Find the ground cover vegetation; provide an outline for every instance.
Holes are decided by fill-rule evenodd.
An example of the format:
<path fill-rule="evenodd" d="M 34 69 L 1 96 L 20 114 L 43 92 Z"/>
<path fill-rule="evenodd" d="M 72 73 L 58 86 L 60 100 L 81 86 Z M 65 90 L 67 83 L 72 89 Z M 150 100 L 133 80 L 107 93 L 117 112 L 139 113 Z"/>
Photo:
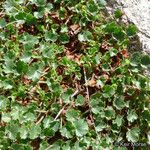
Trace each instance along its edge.
<path fill-rule="evenodd" d="M 104 0 L 3 0 L 0 6 L 0 149 L 3 150 L 39 150 L 106 150 L 129 149 L 125 147 L 115 147 L 113 143 L 117 141 L 134 142 L 143 142 L 147 143 L 148 137 L 150 118 L 149 106 L 150 92 L 150 81 L 149 77 L 143 75 L 143 71 L 149 67 L 150 63 L 150 57 L 136 52 L 131 55 L 128 51 L 128 46 L 131 40 L 136 34 L 136 27 L 132 24 L 126 25 L 119 21 L 122 14 L 119 10 L 115 10 L 114 19 L 105 15 L 103 9 L 106 4 Z M 147 149 L 147 147 L 142 147 L 142 149 Z"/>

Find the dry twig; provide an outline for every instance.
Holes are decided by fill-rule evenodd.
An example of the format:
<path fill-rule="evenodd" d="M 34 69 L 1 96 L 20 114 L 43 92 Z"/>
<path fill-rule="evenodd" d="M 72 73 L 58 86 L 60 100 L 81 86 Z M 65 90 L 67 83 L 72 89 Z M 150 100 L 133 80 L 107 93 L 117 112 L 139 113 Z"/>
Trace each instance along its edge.
<path fill-rule="evenodd" d="M 87 85 L 86 88 L 87 98 L 89 107 L 90 117 L 93 125 L 95 129 L 95 131 L 98 137 L 99 142 L 100 140 L 99 135 L 97 131 L 96 130 L 95 122 L 94 121 L 91 109 L 90 101 L 89 90 L 87 83 L 88 82 L 86 74 L 85 68 L 83 68 L 84 73 L 85 85 Z"/>

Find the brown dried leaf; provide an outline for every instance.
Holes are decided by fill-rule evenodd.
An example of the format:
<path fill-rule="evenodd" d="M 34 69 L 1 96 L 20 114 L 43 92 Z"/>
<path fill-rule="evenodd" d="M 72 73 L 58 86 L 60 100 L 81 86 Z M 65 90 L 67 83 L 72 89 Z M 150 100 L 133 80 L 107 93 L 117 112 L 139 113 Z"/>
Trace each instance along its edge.
<path fill-rule="evenodd" d="M 128 58 L 129 56 L 129 55 L 126 49 L 123 49 L 122 52 L 121 52 L 124 58 Z"/>
<path fill-rule="evenodd" d="M 110 77 L 106 74 L 103 74 L 103 76 L 107 81 L 109 78 Z"/>
<path fill-rule="evenodd" d="M 75 24 L 70 26 L 71 32 L 74 32 L 71 34 L 76 34 L 80 32 L 81 28 L 78 24 Z"/>
<path fill-rule="evenodd" d="M 96 80 L 92 79 L 90 80 L 88 80 L 86 84 L 86 86 L 95 87 L 96 85 Z"/>

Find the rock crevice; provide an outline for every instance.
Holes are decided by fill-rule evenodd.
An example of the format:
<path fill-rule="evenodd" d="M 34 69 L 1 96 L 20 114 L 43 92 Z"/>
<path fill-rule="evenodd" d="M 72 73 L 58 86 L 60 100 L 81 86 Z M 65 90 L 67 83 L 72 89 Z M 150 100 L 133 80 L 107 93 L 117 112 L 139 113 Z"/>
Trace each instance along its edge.
<path fill-rule="evenodd" d="M 138 35 L 139 37 L 140 43 L 141 41 L 143 51 L 150 54 L 150 0 L 115 0 L 109 1 L 111 0 L 106 0 L 108 4 L 107 8 L 109 12 L 113 13 L 114 8 L 118 8 L 122 10 L 130 22 L 133 22 L 137 27 L 139 31 Z"/>

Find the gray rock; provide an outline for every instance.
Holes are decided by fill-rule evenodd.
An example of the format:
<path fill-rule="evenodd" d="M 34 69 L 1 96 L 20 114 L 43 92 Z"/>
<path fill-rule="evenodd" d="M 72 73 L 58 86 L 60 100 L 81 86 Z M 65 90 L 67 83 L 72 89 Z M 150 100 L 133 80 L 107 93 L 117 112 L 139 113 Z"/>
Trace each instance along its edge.
<path fill-rule="evenodd" d="M 138 34 L 140 42 L 142 45 L 142 50 L 145 52 L 150 54 L 150 0 L 106 0 L 108 4 L 107 7 L 106 7 L 109 13 L 112 14 L 114 10 L 114 8 L 118 8 L 122 10 L 124 12 L 125 16 L 123 17 L 123 21 L 126 22 L 129 20 L 129 21 L 134 23 L 138 28 L 139 32 Z"/>

